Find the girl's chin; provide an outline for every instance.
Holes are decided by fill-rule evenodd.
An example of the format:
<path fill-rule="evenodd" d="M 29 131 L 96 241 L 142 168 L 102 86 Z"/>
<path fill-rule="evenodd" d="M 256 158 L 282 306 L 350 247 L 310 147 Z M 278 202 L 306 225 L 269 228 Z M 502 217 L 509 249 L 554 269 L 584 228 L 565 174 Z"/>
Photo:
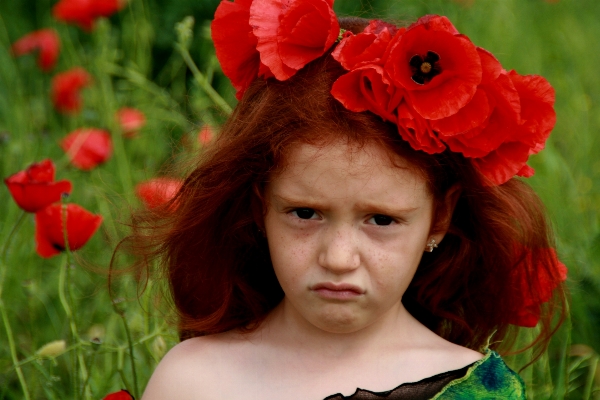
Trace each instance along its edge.
<path fill-rule="evenodd" d="M 348 334 L 357 332 L 369 326 L 373 322 L 364 316 L 361 316 L 360 313 L 352 313 L 347 310 L 342 311 L 334 314 L 330 313 L 319 315 L 313 315 L 306 318 L 308 322 L 316 328 L 324 332 L 334 334 Z"/>

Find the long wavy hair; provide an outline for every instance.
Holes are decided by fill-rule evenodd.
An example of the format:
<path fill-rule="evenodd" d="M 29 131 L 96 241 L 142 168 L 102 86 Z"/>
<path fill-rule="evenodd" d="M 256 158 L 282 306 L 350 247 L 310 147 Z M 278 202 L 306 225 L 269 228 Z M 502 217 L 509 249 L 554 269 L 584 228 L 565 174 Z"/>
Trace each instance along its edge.
<path fill-rule="evenodd" d="M 411 314 L 437 334 L 454 343 L 477 350 L 487 345 L 493 335 L 492 347 L 504 353 L 512 351 L 516 333 L 510 317 L 522 307 L 525 296 L 535 304 L 545 303 L 540 311 L 539 334 L 531 344 L 543 351 L 551 335 L 564 317 L 565 291 L 560 283 L 549 302 L 544 292 L 550 282 L 560 282 L 556 259 L 541 256 L 545 250 L 553 247 L 553 236 L 541 201 L 528 185 L 518 178 L 499 186 L 489 186 L 467 158 L 449 151 L 433 155 L 414 150 L 399 137 L 396 127 L 370 112 L 359 113 L 348 111 L 329 94 L 332 84 L 344 71 L 328 53 L 308 65 L 287 81 L 257 79 L 248 89 L 210 148 L 203 154 L 172 202 L 161 208 L 134 213 L 132 221 L 133 233 L 122 244 L 139 258 L 135 268 L 148 272 L 154 259 L 158 261 L 158 273 L 167 282 L 181 338 L 219 333 L 233 329 L 252 331 L 285 296 L 274 274 L 266 240 L 261 233 L 265 208 L 263 193 L 269 181 L 285 164 L 286 154 L 300 143 L 325 144 L 341 138 L 357 145 L 375 142 L 392 154 L 400 155 L 422 173 L 434 198 L 434 214 L 442 214 L 446 192 L 457 184 L 461 193 L 444 240 L 435 252 L 424 254 L 415 276 L 403 298 L 404 305 Z M 343 28 L 359 31 L 365 27 L 364 20 L 341 20 Z M 515 251 L 516 245 L 532 250 L 527 256 Z"/>

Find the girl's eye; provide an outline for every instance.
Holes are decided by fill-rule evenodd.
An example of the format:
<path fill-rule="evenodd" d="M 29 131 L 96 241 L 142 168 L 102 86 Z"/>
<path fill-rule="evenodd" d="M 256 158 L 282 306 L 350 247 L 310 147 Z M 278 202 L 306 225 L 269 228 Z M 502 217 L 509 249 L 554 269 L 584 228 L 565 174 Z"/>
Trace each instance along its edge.
<path fill-rule="evenodd" d="M 310 219 L 314 217 L 316 212 L 312 209 L 308 208 L 299 208 L 294 210 L 293 209 L 292 213 L 295 213 L 298 218 L 303 219 Z"/>
<path fill-rule="evenodd" d="M 372 220 L 374 224 L 381 226 L 385 226 L 389 225 L 393 222 L 394 222 L 393 218 L 385 215 L 383 215 L 377 214 L 379 215 L 375 215 L 369 220 Z"/>

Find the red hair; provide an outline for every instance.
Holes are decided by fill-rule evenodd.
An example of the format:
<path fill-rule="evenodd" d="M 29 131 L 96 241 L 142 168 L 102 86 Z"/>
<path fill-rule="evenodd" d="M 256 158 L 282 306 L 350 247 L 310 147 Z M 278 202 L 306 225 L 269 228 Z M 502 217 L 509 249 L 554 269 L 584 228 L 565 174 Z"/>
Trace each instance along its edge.
<path fill-rule="evenodd" d="M 534 342 L 543 350 L 557 325 L 552 316 L 559 310 L 558 322 L 563 320 L 565 296 L 557 260 L 546 256 L 546 251 L 553 247 L 553 238 L 542 203 L 529 186 L 517 178 L 499 186 L 489 186 L 467 158 L 452 152 L 431 155 L 414 150 L 399 137 L 395 126 L 368 112 L 358 113 L 348 111 L 329 94 L 332 84 L 344 71 L 327 53 L 284 82 L 257 79 L 248 89 L 217 138 L 188 177 L 172 203 L 177 205 L 176 213 L 170 203 L 161 208 L 135 214 L 133 220 L 134 234 L 128 238 L 131 251 L 140 257 L 139 268 L 147 268 L 152 259 L 159 259 L 160 269 L 168 282 L 182 338 L 218 333 L 233 329 L 252 330 L 282 299 L 284 294 L 274 274 L 266 241 L 261 232 L 265 207 L 263 200 L 264 188 L 275 172 L 284 167 L 287 151 L 300 142 L 323 143 L 341 138 L 359 144 L 375 141 L 393 154 L 402 156 L 423 174 L 433 195 L 437 217 L 446 212 L 444 199 L 448 190 L 458 185 L 461 193 L 444 240 L 435 252 L 424 254 L 416 274 L 403 298 L 406 309 L 430 329 L 450 341 L 474 349 L 485 347 L 493 335 L 492 348 L 508 351 L 513 344 L 512 316 L 521 308 L 525 295 L 537 305 L 546 302 L 540 311 L 540 334 Z M 549 282 L 556 289 L 550 302 L 545 296 Z M 364 24 L 352 20 L 354 30 Z M 526 282 L 526 294 L 520 282 Z"/>

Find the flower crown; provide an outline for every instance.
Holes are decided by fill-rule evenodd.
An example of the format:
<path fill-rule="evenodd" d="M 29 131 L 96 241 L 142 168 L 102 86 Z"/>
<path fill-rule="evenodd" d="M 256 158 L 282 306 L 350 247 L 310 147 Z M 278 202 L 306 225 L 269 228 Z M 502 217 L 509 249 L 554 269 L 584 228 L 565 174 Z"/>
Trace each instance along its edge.
<path fill-rule="evenodd" d="M 406 29 L 374 19 L 359 35 L 341 30 L 330 0 L 223 0 L 218 6 L 211 28 L 217 56 L 224 72 L 237 91 L 236 97 L 240 99 L 247 88 L 257 77 L 287 80 L 311 61 L 323 55 L 339 40 L 331 55 L 348 71 L 334 82 L 330 93 L 346 108 L 354 112 L 371 111 L 385 120 L 397 125 L 400 136 L 414 148 L 432 154 L 443 152 L 447 148 L 470 159 L 475 166 L 492 184 L 501 185 L 516 175 L 530 177 L 535 171 L 526 164 L 529 156 L 541 151 L 555 123 L 554 90 L 544 77 L 533 75 L 520 75 L 513 71 L 506 71 L 491 53 L 473 44 L 468 37 L 459 33 L 446 16 L 426 15 Z"/>

